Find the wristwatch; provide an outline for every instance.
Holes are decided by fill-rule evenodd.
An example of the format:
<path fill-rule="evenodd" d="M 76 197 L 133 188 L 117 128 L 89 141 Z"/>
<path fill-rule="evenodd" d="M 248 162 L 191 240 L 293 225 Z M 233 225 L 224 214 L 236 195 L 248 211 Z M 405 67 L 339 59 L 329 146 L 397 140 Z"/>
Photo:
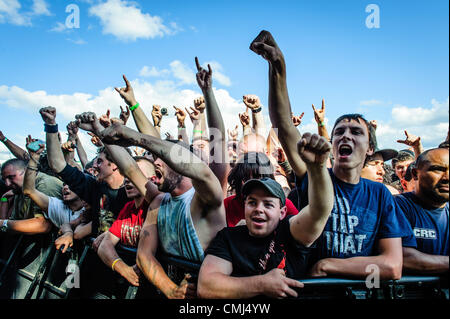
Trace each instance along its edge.
<path fill-rule="evenodd" d="M 2 232 L 6 232 L 8 228 L 8 220 L 4 220 L 0 228 L 1 233 Z"/>

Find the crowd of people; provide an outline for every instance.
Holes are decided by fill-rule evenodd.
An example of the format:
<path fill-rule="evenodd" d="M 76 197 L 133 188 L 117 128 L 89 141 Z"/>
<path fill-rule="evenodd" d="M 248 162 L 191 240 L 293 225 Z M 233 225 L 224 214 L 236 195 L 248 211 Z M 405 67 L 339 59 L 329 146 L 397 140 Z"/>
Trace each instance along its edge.
<path fill-rule="evenodd" d="M 92 245 L 104 265 L 136 287 L 147 281 L 167 298 L 248 298 L 262 295 L 275 298 L 296 297 L 303 286 L 301 279 L 323 277 L 366 278 L 368 265 L 377 265 L 382 280 L 400 279 L 403 274 L 446 274 L 449 269 L 449 137 L 435 148 L 424 150 L 420 138 L 405 131 L 404 150 L 378 149 L 376 137 L 377 121 L 367 121 L 362 114 L 345 114 L 337 118 L 329 135 L 325 123 L 325 102 L 320 109 L 313 106 L 318 132 L 300 132 L 303 115 L 296 116 L 292 113 L 286 82 L 286 65 L 282 52 L 269 32 L 262 31 L 249 48 L 269 62 L 269 94 L 268 109 L 272 126 L 266 137 L 261 102 L 256 95 L 243 96 L 246 112 L 238 114 L 242 128 L 242 137 L 238 141 L 239 126 L 227 131 L 213 91 L 211 66 L 204 70 L 196 57 L 197 82 L 203 94 L 190 109 L 174 107 L 178 125 L 178 136 L 161 138 L 160 130 L 164 109 L 154 104 L 150 121 L 136 97 L 129 81 L 124 75 L 125 87 L 115 89 L 127 105 L 116 118 L 108 112 L 98 117 L 93 111 L 79 114 L 67 126 L 68 140 L 61 139 L 55 107 L 45 107 L 39 110 L 46 134 L 45 142 L 27 137 L 25 151 L 0 132 L 0 139 L 15 157 L 1 165 L 0 231 L 8 233 L 34 235 L 56 231 L 58 235 L 54 245 L 64 253 L 78 240 L 95 238 Z M 157 251 L 201 264 L 198 278 L 192 274 L 170 275 L 161 264 Z M 96 158 L 89 160 L 78 135 L 80 129 L 88 132 L 98 149 Z M 137 249 L 136 260 L 122 260 L 115 247 L 119 244 Z M 189 116 L 194 126 L 190 140 L 184 123 Z M 126 126 L 130 116 L 134 121 L 138 130 Z"/>

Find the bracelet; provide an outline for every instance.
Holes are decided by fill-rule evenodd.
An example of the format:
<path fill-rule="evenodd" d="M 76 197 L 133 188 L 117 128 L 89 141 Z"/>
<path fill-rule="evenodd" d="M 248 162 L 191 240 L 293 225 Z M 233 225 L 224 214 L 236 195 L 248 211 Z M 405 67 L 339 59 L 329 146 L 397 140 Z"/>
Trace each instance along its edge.
<path fill-rule="evenodd" d="M 2 141 L 3 143 L 7 143 L 6 142 L 8 139 L 5 137 Z"/>
<path fill-rule="evenodd" d="M 111 267 L 114 272 L 115 270 L 114 271 L 115 264 L 119 261 L 123 259 L 120 258 L 118 258 L 114 260 Z"/>
<path fill-rule="evenodd" d="M 46 124 L 44 124 L 44 131 L 47 133 L 58 133 L 58 125 L 56 124 L 52 125 Z"/>
<path fill-rule="evenodd" d="M 253 110 L 252 108 L 252 112 L 255 113 L 259 113 L 262 109 L 262 107 L 258 107 L 260 108 Z"/>
<path fill-rule="evenodd" d="M 323 122 L 321 122 L 317 125 L 320 127 L 324 127 L 325 125 L 325 123 Z"/>
<path fill-rule="evenodd" d="M 141 105 L 138 103 L 135 105 L 130 107 L 130 111 L 133 111 L 139 107 Z"/>
<path fill-rule="evenodd" d="M 0 200 L 0 202 L 8 202 L 8 198 L 4 197 L 3 196 Z"/>
<path fill-rule="evenodd" d="M 40 170 L 37 168 L 32 168 L 34 167 L 27 166 L 27 169 L 38 172 Z"/>

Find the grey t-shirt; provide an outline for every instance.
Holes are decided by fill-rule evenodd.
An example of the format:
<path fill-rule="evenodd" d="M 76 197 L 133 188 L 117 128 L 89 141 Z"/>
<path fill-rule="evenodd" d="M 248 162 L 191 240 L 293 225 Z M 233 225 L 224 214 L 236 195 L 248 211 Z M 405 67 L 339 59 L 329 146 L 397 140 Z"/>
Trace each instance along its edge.
<path fill-rule="evenodd" d="M 53 197 L 49 197 L 48 213 L 44 214 L 46 218 L 50 220 L 56 227 L 60 228 L 64 224 L 68 223 L 78 218 L 85 209 L 84 207 L 78 211 L 74 212 L 66 205 L 65 205 L 63 201 L 57 198 Z"/>

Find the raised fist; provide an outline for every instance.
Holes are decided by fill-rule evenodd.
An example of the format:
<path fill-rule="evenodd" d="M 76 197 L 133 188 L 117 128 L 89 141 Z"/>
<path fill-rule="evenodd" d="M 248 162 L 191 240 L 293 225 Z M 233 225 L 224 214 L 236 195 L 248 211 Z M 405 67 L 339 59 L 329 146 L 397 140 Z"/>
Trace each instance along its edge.
<path fill-rule="evenodd" d="M 98 132 L 102 131 L 102 127 L 98 119 L 97 118 L 95 113 L 91 112 L 85 112 L 75 116 L 77 125 L 80 128 L 87 131 L 92 132 L 98 136 Z"/>
<path fill-rule="evenodd" d="M 250 49 L 271 63 L 277 62 L 283 60 L 284 62 L 284 58 L 282 53 L 270 32 L 263 30 L 253 41 L 250 46 Z"/>
<path fill-rule="evenodd" d="M 243 96 L 243 101 L 246 106 L 252 110 L 255 110 L 262 106 L 261 105 L 261 104 L 258 96 L 254 95 L 247 95 Z"/>
<path fill-rule="evenodd" d="M 194 101 L 194 105 L 195 109 L 199 111 L 200 113 L 204 113 L 203 112 L 206 106 L 205 101 L 203 96 L 200 97 L 195 99 Z"/>
<path fill-rule="evenodd" d="M 330 153 L 331 149 L 331 145 L 325 138 L 320 136 L 317 134 L 305 133 L 302 137 L 297 146 L 299 155 L 306 164 L 314 164 L 325 165 Z"/>
<path fill-rule="evenodd" d="M 210 65 L 208 63 L 208 71 L 207 71 L 200 66 L 199 62 L 197 57 L 195 57 L 195 61 L 198 72 L 196 73 L 197 82 L 202 91 L 212 88 L 212 70 Z"/>
<path fill-rule="evenodd" d="M 47 107 L 41 108 L 39 112 L 44 122 L 49 125 L 55 125 L 56 123 L 55 118 L 56 120 L 56 109 L 53 107 L 49 106 Z"/>
<path fill-rule="evenodd" d="M 113 124 L 104 130 L 99 134 L 99 137 L 104 143 L 117 145 L 125 147 L 133 146 L 135 145 L 131 137 L 133 130 L 121 124 L 117 123 L 113 123 Z"/>
<path fill-rule="evenodd" d="M 69 138 L 72 137 L 76 136 L 78 133 L 79 129 L 75 121 L 70 121 L 72 122 L 69 122 L 67 126 L 66 126 L 68 134 L 69 134 Z"/>

